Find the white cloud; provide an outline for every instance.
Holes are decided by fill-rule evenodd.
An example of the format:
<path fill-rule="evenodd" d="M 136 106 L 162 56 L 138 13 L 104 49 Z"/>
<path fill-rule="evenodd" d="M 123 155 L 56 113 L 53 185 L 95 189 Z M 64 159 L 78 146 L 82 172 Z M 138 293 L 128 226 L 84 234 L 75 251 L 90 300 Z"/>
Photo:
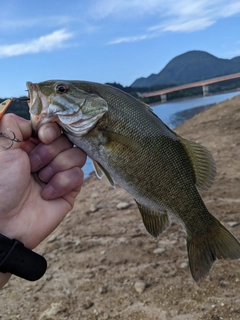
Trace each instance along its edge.
<path fill-rule="evenodd" d="M 61 30 L 57 30 L 52 33 L 27 42 L 8 45 L 0 45 L 0 58 L 7 57 L 16 56 L 26 54 L 30 54 L 37 53 L 45 51 L 52 51 L 58 48 L 61 48 L 66 46 L 66 45 L 65 41 L 73 37 L 73 33 L 67 31 L 63 29 Z"/>
<path fill-rule="evenodd" d="M 146 1 L 140 0 L 116 0 L 112 1 L 106 0 L 97 0 L 99 1 L 94 1 L 93 5 L 89 9 L 89 14 L 96 19 L 103 19 L 112 16 L 119 17 L 123 19 L 126 17 L 130 17 L 134 19 L 140 15 L 156 13 L 156 10 L 161 11 L 165 4 L 165 0 L 150 0 Z"/>
<path fill-rule="evenodd" d="M 149 28 L 149 31 L 154 31 L 159 33 L 166 32 L 192 32 L 205 29 L 215 23 L 215 21 L 210 19 L 204 18 L 198 18 L 200 19 L 188 20 L 184 20 L 184 19 L 177 21 L 169 21 L 165 23 Z"/>
<path fill-rule="evenodd" d="M 50 27 L 55 26 L 55 27 L 59 26 L 63 26 L 72 21 L 73 19 L 72 17 L 66 16 L 62 16 L 58 15 L 60 16 L 49 16 L 39 17 L 24 19 L 17 19 L 11 18 L 12 19 L 1 18 L 0 16 L 1 21 L 0 26 L 0 30 L 13 30 L 21 28 L 37 27 L 41 26 L 46 27 Z"/>
<path fill-rule="evenodd" d="M 124 43 L 135 42 L 146 39 L 147 37 L 148 39 L 148 35 L 143 35 L 139 36 L 134 36 L 126 37 L 118 38 L 114 40 L 109 42 L 108 44 L 117 44 Z"/>
<path fill-rule="evenodd" d="M 125 42 L 134 42 L 150 38 L 157 37 L 166 32 L 194 32 L 199 30 L 203 30 L 216 23 L 218 20 L 240 14 L 240 0 L 180 0 L 150 0 L 146 1 L 140 0 L 117 0 L 110 2 L 107 0 L 98 0 L 92 12 L 95 18 L 100 20 L 110 18 L 122 19 L 122 21 L 131 19 L 133 21 L 143 18 L 144 19 L 149 18 L 148 21 L 155 21 L 155 24 L 150 25 L 151 22 L 148 22 L 148 27 L 139 34 L 123 36 L 112 40 L 108 44 L 117 44 Z"/>

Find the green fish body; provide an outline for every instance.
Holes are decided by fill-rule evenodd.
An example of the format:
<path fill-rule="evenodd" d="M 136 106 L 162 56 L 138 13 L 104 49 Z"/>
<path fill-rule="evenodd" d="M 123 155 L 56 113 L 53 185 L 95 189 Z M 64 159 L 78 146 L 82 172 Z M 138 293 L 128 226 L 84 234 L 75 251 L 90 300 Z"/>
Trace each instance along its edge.
<path fill-rule="evenodd" d="M 194 280 L 198 281 L 206 276 L 216 258 L 233 259 L 240 259 L 240 244 L 220 223 L 214 216 L 209 213 L 200 196 L 197 189 L 206 190 L 211 186 L 216 173 L 215 164 L 209 151 L 197 143 L 183 139 L 166 126 L 152 111 L 148 106 L 129 95 L 113 87 L 96 83 L 81 81 L 56 81 L 52 80 L 36 84 L 27 83 L 30 94 L 30 110 L 33 127 L 36 131 L 44 123 L 55 121 L 60 125 L 67 136 L 72 143 L 84 150 L 93 161 L 96 174 L 100 178 L 105 175 L 113 187 L 115 181 L 133 196 L 141 213 L 145 227 L 152 236 L 156 237 L 168 227 L 170 223 L 169 214 L 173 214 L 183 226 L 187 235 L 187 243 L 190 267 Z"/>

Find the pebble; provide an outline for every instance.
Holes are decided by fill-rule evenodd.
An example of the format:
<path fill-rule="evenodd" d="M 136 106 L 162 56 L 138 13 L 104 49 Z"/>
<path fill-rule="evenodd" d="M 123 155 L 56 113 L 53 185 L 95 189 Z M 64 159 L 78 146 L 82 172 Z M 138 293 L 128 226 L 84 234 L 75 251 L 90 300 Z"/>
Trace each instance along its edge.
<path fill-rule="evenodd" d="M 93 193 L 92 193 L 91 197 L 94 198 L 98 198 L 99 197 L 99 193 L 95 192 Z"/>
<path fill-rule="evenodd" d="M 158 248 L 154 250 L 153 253 L 156 254 L 161 254 L 167 250 L 164 248 Z"/>
<path fill-rule="evenodd" d="M 119 210 L 123 210 L 129 208 L 130 204 L 126 202 L 121 202 L 117 204 L 117 209 Z"/>
<path fill-rule="evenodd" d="M 89 211 L 93 213 L 97 211 L 98 209 L 95 204 L 91 204 L 89 208 Z"/>
<path fill-rule="evenodd" d="M 240 225 L 240 224 L 239 220 L 238 222 L 228 222 L 227 224 L 231 227 L 235 227 L 239 225 Z"/>
<path fill-rule="evenodd" d="M 143 293 L 146 287 L 146 286 L 145 282 L 144 282 L 140 280 L 139 280 L 137 281 L 136 281 L 134 285 L 134 290 L 135 288 L 136 292 L 140 294 Z"/>
<path fill-rule="evenodd" d="M 57 240 L 57 236 L 54 234 L 53 234 L 49 236 L 47 240 L 47 243 L 51 243 Z"/>
<path fill-rule="evenodd" d="M 92 307 L 94 304 L 89 298 L 87 298 L 83 306 L 84 309 L 88 309 Z"/>
<path fill-rule="evenodd" d="M 38 319 L 39 320 L 52 320 L 54 316 L 55 316 L 59 313 L 65 310 L 65 307 L 62 306 L 62 303 L 52 303 L 50 307 L 51 308 L 46 309 L 43 313 L 41 313 Z"/>
<path fill-rule="evenodd" d="M 105 294 L 109 291 L 108 290 L 107 286 L 104 285 L 99 288 L 99 293 L 101 294 Z"/>
<path fill-rule="evenodd" d="M 189 267 L 189 263 L 187 262 L 182 262 L 180 266 L 182 269 L 187 269 Z"/>

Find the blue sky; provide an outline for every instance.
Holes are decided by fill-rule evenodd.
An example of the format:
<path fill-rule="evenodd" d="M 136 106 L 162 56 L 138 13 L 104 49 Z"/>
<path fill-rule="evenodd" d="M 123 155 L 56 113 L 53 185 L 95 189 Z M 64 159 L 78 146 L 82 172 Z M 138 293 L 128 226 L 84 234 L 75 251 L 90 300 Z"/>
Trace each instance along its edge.
<path fill-rule="evenodd" d="M 51 79 L 72 79 L 94 81 L 102 83 L 109 82 L 118 82 L 125 86 L 131 85 L 137 78 L 160 72 L 170 60 L 178 55 L 190 50 L 201 50 L 206 51 L 220 58 L 230 59 L 240 55 L 240 0 L 85 0 L 43 0 L 39 1 L 29 0 L 0 0 L 0 97 L 21 96 L 25 94 L 25 85 L 26 81 L 38 82 Z"/>

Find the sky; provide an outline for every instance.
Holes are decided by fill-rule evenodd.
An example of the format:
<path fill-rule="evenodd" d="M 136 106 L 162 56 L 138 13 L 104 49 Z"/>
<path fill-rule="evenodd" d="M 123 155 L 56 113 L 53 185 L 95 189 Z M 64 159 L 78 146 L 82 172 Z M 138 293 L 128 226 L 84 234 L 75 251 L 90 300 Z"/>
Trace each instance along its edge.
<path fill-rule="evenodd" d="M 85 0 L 43 0 L 39 1 L 27 0 L 0 0 L 0 98 L 18 97 L 26 94 L 26 81 L 37 82 L 53 79 L 72 80 L 85 80 L 103 83 L 110 82 L 116 82 L 129 87 L 137 78 L 146 77 L 153 73 L 159 73 L 172 58 L 191 50 L 199 50 L 206 51 L 220 58 L 229 59 L 240 55 L 240 0 Z"/>

